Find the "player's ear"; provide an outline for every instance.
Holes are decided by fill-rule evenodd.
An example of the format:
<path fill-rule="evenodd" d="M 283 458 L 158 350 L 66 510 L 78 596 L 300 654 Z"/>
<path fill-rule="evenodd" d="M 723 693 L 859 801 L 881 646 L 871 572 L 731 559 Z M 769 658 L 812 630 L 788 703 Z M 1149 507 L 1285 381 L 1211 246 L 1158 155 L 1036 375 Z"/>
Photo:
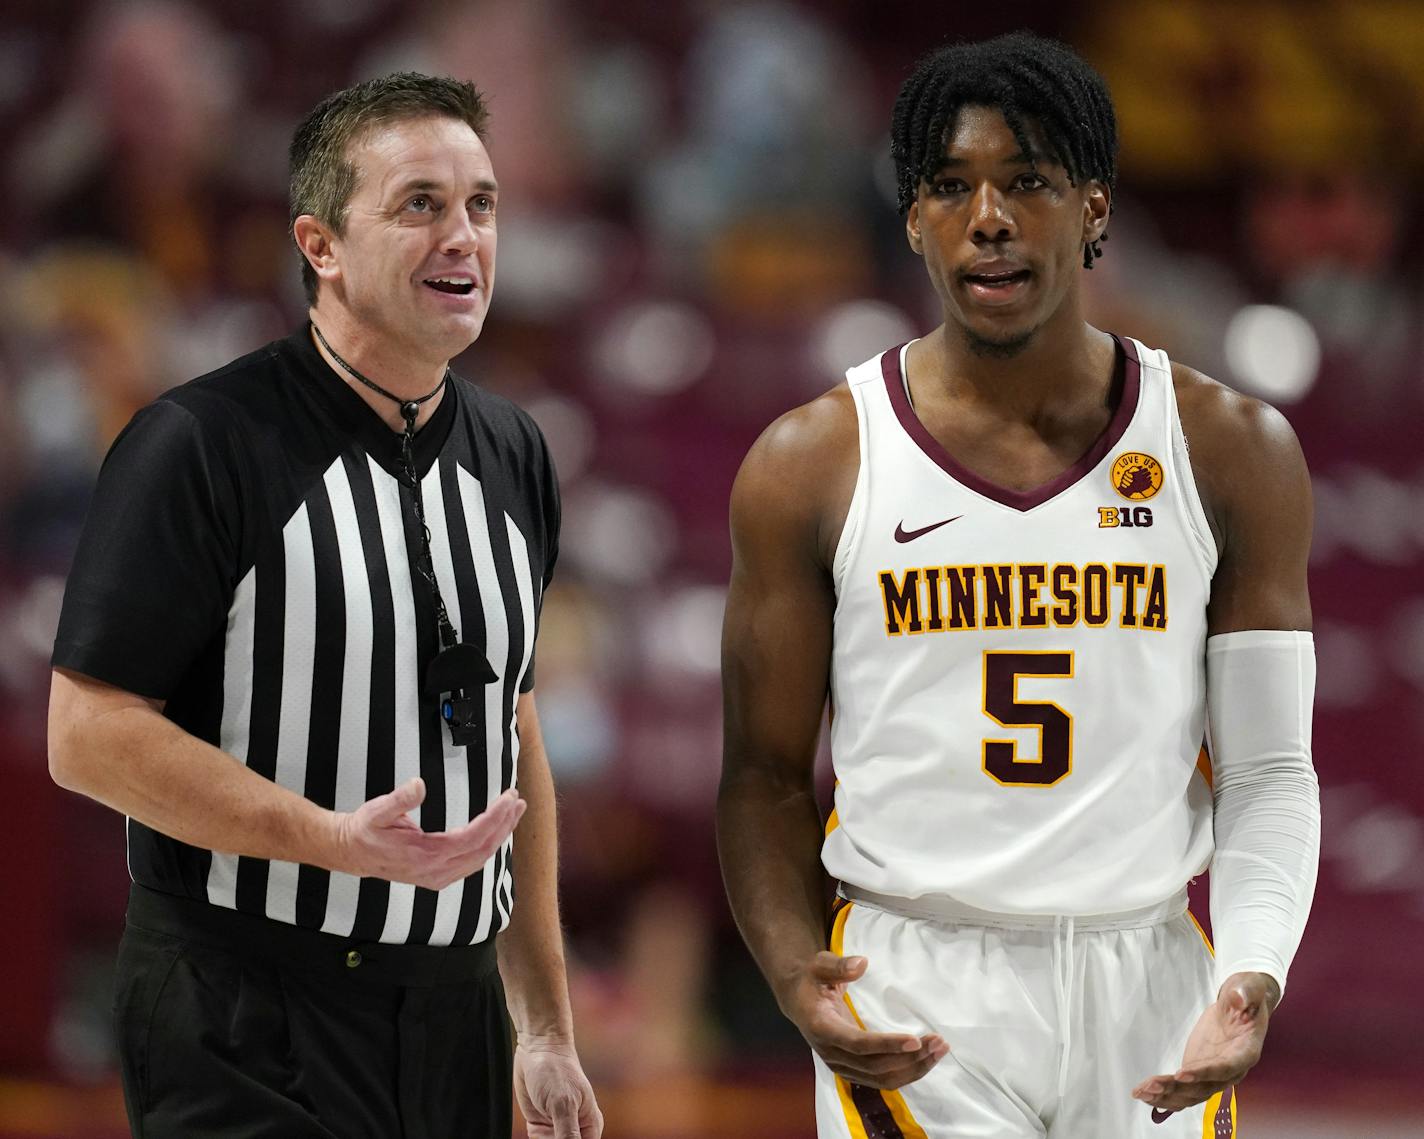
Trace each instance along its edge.
<path fill-rule="evenodd" d="M 912 202 L 906 216 L 906 232 L 910 247 L 918 255 L 923 255 L 923 243 L 919 225 L 918 210 L 918 202 Z"/>
<path fill-rule="evenodd" d="M 324 282 L 333 281 L 339 277 L 334 244 L 335 236 L 328 227 L 313 215 L 303 213 L 294 220 L 292 228 L 293 238 L 299 250 L 306 259 L 319 279 Z"/>
<path fill-rule="evenodd" d="M 1091 179 L 1086 185 L 1084 196 L 1083 239 L 1084 244 L 1089 244 L 1100 239 L 1106 229 L 1111 209 L 1111 188 L 1101 181 Z"/>

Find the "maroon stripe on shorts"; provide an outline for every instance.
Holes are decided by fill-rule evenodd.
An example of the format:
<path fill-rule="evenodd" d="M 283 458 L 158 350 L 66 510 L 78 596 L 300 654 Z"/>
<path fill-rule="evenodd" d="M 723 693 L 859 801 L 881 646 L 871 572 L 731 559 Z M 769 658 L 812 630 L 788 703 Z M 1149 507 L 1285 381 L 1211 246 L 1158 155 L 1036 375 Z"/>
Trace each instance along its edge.
<path fill-rule="evenodd" d="M 851 1097 L 860 1117 L 868 1139 L 905 1139 L 904 1134 L 895 1119 L 883 1094 L 879 1090 L 847 1081 Z"/>
<path fill-rule="evenodd" d="M 1231 1106 L 1234 1094 L 1234 1087 L 1229 1087 L 1223 1092 L 1218 1109 L 1214 1118 L 1214 1139 L 1233 1139 L 1235 1133 L 1231 1112 Z"/>

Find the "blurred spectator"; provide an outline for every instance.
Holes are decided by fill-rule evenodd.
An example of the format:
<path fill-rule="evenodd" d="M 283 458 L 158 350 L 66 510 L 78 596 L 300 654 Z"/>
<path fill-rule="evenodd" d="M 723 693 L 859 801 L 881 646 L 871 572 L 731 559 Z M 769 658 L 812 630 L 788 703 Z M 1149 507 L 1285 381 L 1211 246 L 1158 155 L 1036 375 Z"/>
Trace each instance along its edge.
<path fill-rule="evenodd" d="M 670 283 L 706 282 L 714 300 L 749 316 L 815 308 L 853 293 L 867 278 L 860 216 L 872 195 L 865 149 L 870 120 L 862 65 L 836 31 L 812 10 L 783 3 L 754 2 L 712 7 L 701 36 L 684 65 L 683 96 L 687 109 L 686 138 L 649 163 L 643 187 L 644 217 L 657 245 L 657 262 Z"/>
<path fill-rule="evenodd" d="M 1367 172 L 1349 168 L 1258 177 L 1248 191 L 1243 228 L 1259 268 L 1284 301 L 1306 318 L 1320 335 L 1325 352 L 1347 367 L 1353 379 L 1322 394 L 1332 414 L 1374 431 L 1398 421 L 1402 407 L 1424 412 L 1424 394 L 1407 369 L 1411 353 L 1418 359 L 1417 296 L 1412 301 L 1398 263 L 1404 231 L 1404 186 L 1381 172 Z"/>
<path fill-rule="evenodd" d="M 230 114 L 236 93 L 219 30 L 198 9 L 161 0 L 99 8 L 75 49 L 75 75 L 82 79 L 67 101 L 41 122 L 22 146 L 22 165 L 27 175 L 16 186 L 28 206 L 37 212 L 38 232 L 50 237 L 80 238 L 127 247 L 145 259 L 179 296 L 203 295 L 230 271 L 217 238 L 231 234 L 232 211 L 221 163 L 229 156 Z"/>
<path fill-rule="evenodd" d="M 62 571 L 67 566 L 99 461 L 111 442 L 136 411 L 179 378 L 171 362 L 171 295 L 160 275 L 149 263 L 117 250 L 77 245 L 56 245 L 33 260 L 18 291 L 16 338 L 23 344 L 23 366 L 14 380 L 13 407 L 21 479 L 10 508 L 3 512 L 3 526 L 12 552 L 28 564 Z"/>

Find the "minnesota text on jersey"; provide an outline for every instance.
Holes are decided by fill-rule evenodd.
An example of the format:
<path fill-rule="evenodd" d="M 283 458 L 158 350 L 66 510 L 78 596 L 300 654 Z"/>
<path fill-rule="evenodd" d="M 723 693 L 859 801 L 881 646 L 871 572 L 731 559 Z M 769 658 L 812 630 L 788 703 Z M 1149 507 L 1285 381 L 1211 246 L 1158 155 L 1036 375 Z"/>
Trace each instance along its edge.
<path fill-rule="evenodd" d="M 1167 581 L 1165 565 L 1087 563 L 1081 566 L 1070 563 L 1030 563 L 911 567 L 900 573 L 882 569 L 877 576 L 884 607 L 887 636 L 959 630 L 1025 628 L 1103 627 L 1115 622 L 1117 628 L 1167 629 Z"/>

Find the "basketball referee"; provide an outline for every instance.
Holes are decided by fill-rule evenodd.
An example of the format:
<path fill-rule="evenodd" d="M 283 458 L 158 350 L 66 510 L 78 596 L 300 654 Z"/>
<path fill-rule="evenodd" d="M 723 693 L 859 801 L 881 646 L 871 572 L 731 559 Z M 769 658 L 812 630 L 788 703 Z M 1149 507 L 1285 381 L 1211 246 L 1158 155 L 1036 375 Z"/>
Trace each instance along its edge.
<path fill-rule="evenodd" d="M 53 659 L 49 762 L 56 781 L 125 813 L 132 889 L 116 977 L 116 1020 L 129 1121 L 137 1136 L 380 1137 L 509 1136 L 514 1090 L 534 1136 L 596 1138 L 603 1122 L 575 1052 L 557 911 L 554 797 L 534 700 L 534 648 L 541 603 L 557 555 L 560 499 L 542 435 L 524 412 L 452 374 L 447 363 L 480 335 L 494 283 L 498 188 L 483 140 L 488 113 L 471 84 L 400 73 L 330 95 L 298 126 L 291 148 L 291 219 L 311 308 L 297 332 L 165 395 L 135 416 L 107 455 L 66 593 Z"/>

